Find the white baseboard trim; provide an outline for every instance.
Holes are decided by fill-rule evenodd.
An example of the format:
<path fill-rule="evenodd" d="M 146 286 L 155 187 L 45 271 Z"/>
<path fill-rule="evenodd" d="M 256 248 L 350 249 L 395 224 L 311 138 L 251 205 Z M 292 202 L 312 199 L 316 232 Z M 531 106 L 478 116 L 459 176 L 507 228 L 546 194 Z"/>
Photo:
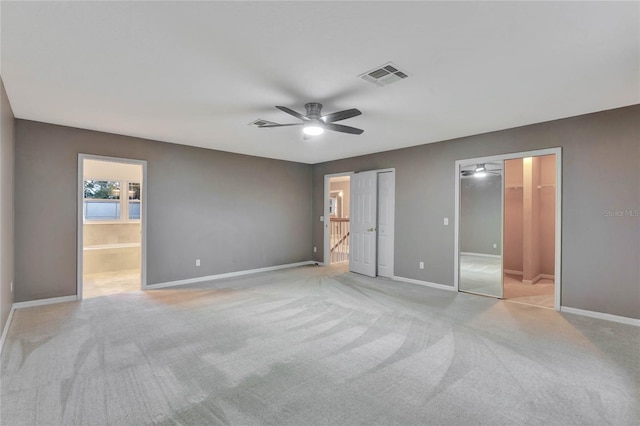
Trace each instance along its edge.
<path fill-rule="evenodd" d="M 496 258 L 501 258 L 501 256 L 500 255 L 486 254 L 482 253 L 464 252 L 460 252 L 460 255 L 464 255 L 481 257 Z"/>
<path fill-rule="evenodd" d="M 28 301 L 14 303 L 13 306 L 16 310 L 17 309 L 32 307 L 46 305 L 60 303 L 72 301 L 77 301 L 77 295 L 71 295 L 73 296 L 53 297 L 55 298 L 40 299 Z"/>
<path fill-rule="evenodd" d="M 320 262 L 312 261 L 304 261 L 295 263 L 279 265 L 268 267 L 233 272 L 220 274 L 173 281 L 148 285 L 143 288 L 143 290 L 150 290 L 196 283 L 216 280 L 235 277 L 252 274 L 296 267 L 309 265 L 313 265 Z"/>
<path fill-rule="evenodd" d="M 77 295 L 73 295 L 71 296 L 67 296 L 27 301 L 13 303 L 8 317 L 2 332 L 0 339 L 0 353 L 2 352 L 10 324 L 11 324 L 15 310 L 19 309 L 46 305 L 65 302 L 73 301 L 77 301 Z"/>
<path fill-rule="evenodd" d="M 523 280 L 521 281 L 525 284 L 531 284 L 531 285 L 535 284 L 542 279 L 550 279 L 555 281 L 555 277 L 554 275 L 546 274 L 540 274 L 537 276 L 532 280 Z"/>
<path fill-rule="evenodd" d="M 528 280 L 523 280 L 523 283 L 528 284 L 532 284 L 540 280 L 541 279 L 546 279 L 555 280 L 555 275 L 551 274 L 539 274 L 535 279 L 530 281 Z M 514 275 L 523 276 L 523 271 L 505 269 L 502 271 L 506 274 Z"/>
<path fill-rule="evenodd" d="M 6 338 L 10 324 L 12 320 L 15 309 L 15 305 L 12 305 L 11 309 L 4 327 L 0 339 L 0 353 L 1 355 L 3 349 Z"/>
<path fill-rule="evenodd" d="M 563 313 L 567 313 L 579 315 L 594 318 L 630 325 L 636 326 L 640 326 L 640 319 L 636 319 L 627 317 L 604 313 L 593 311 L 585 310 L 563 306 L 561 306 L 560 311 Z"/>
<path fill-rule="evenodd" d="M 524 280 L 523 278 L 522 283 L 525 284 L 532 285 L 539 281 L 541 278 L 542 280 L 542 276 L 543 275 L 539 274 L 531 280 Z"/>
<path fill-rule="evenodd" d="M 414 279 L 396 276 L 391 277 L 392 280 L 425 286 L 442 290 L 451 291 L 456 291 L 453 286 L 449 286 L 441 284 L 435 283 Z"/>

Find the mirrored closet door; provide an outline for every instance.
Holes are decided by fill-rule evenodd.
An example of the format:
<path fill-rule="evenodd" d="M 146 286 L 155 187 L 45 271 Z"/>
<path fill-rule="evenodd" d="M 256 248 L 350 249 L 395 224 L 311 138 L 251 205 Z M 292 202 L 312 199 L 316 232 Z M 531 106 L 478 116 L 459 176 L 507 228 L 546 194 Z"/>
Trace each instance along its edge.
<path fill-rule="evenodd" d="M 460 165 L 458 178 L 460 191 L 459 220 L 459 243 L 458 264 L 459 290 L 467 292 L 499 298 L 503 298 L 503 249 L 502 245 L 503 237 L 503 192 L 504 161 L 497 161 L 489 163 Z"/>

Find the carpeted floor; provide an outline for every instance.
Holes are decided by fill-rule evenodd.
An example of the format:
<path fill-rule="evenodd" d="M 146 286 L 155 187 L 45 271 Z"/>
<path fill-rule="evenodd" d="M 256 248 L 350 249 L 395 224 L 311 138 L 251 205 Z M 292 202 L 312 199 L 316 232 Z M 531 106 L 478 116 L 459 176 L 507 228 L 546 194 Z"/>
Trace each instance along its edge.
<path fill-rule="evenodd" d="M 344 272 L 344 267 L 319 267 L 309 266 L 178 288 L 120 294 L 67 303 L 16 310 L 1 358 L 1 424 L 6 425 L 141 425 L 145 424 L 314 425 L 487 424 L 628 425 L 639 424 L 640 334 L 639 328 L 461 293 L 455 293 Z"/>

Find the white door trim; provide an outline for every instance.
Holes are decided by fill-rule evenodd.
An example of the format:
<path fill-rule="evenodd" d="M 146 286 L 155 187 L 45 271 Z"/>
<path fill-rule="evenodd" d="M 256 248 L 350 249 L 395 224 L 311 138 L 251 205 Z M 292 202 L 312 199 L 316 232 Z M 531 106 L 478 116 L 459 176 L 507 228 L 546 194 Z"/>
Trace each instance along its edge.
<path fill-rule="evenodd" d="M 458 256 L 459 244 L 460 182 L 459 176 L 460 168 L 464 166 L 480 163 L 488 163 L 494 161 L 501 161 L 520 158 L 549 155 L 556 155 L 556 197 L 555 202 L 556 206 L 555 219 L 555 282 L 554 309 L 560 312 L 561 302 L 561 261 L 562 257 L 561 250 L 562 246 L 561 242 L 562 236 L 562 147 L 545 149 L 490 156 L 459 160 L 455 162 L 454 178 L 455 184 L 455 213 L 454 236 L 454 290 L 459 292 L 459 260 Z"/>
<path fill-rule="evenodd" d="M 77 254 L 76 258 L 77 266 L 77 300 L 82 300 L 83 296 L 82 292 L 83 276 L 83 205 L 84 199 L 83 194 L 84 160 L 96 160 L 138 165 L 142 166 L 141 213 L 141 289 L 147 289 L 147 251 L 146 247 L 147 233 L 147 161 L 115 157 L 78 153 L 78 175 L 77 198 Z"/>

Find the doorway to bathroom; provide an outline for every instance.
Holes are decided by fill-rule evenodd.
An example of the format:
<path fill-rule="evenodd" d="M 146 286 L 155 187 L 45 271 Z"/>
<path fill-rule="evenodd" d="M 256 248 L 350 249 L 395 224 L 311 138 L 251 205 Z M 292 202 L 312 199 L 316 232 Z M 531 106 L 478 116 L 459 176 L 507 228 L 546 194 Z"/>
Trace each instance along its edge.
<path fill-rule="evenodd" d="M 79 154 L 78 191 L 78 298 L 83 299 L 136 291 L 142 289 L 145 278 L 145 235 L 146 199 L 145 195 L 146 177 L 146 161 Z"/>

